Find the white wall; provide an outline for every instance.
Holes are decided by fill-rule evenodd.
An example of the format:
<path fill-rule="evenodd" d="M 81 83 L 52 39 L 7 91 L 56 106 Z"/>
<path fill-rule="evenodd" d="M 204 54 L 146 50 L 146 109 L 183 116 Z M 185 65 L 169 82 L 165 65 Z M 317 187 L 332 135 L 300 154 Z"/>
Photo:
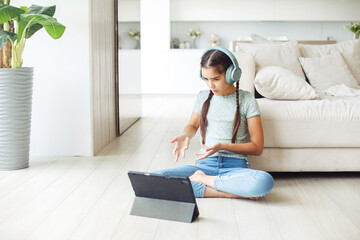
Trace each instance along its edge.
<path fill-rule="evenodd" d="M 360 0 L 250 0 L 195 0 L 171 0 L 171 21 L 250 21 L 273 21 L 277 20 L 284 21 L 348 21 L 359 19 Z"/>
<path fill-rule="evenodd" d="M 141 0 L 141 61 L 142 93 L 158 93 L 164 90 L 171 88 L 171 83 L 168 72 L 169 66 L 169 56 L 170 34 L 170 0 Z"/>
<path fill-rule="evenodd" d="M 67 27 L 62 38 L 54 41 L 43 28 L 27 41 L 25 51 L 23 56 L 24 62 L 23 66 L 31 66 L 35 68 L 34 83 L 32 120 L 30 156 L 57 156 L 92 155 L 92 140 L 91 136 L 89 62 L 89 0 L 78 0 L 74 1 L 66 0 L 34 0 L 30 3 L 44 6 L 57 5 L 55 16 L 59 22 Z M 11 2 L 16 6 L 28 6 L 29 1 L 20 0 Z"/>

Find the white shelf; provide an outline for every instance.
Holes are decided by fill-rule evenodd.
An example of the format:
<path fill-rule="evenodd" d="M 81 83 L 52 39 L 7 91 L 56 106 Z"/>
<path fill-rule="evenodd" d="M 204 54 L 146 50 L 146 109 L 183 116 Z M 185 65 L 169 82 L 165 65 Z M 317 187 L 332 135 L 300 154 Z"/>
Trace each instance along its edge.
<path fill-rule="evenodd" d="M 220 1 L 216 0 L 171 0 L 171 21 L 343 21 L 360 20 L 359 10 L 360 8 L 360 0 L 348 0 L 344 1 L 336 0 L 253 0 L 224 0 Z"/>

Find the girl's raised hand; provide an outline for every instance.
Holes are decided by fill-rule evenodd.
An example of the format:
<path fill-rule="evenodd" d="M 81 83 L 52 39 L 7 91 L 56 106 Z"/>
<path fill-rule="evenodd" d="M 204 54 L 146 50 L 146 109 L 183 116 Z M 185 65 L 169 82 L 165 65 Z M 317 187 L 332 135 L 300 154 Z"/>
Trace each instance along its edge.
<path fill-rule="evenodd" d="M 221 149 L 220 146 L 221 146 L 220 143 L 218 143 L 210 147 L 205 146 L 207 145 L 201 144 L 204 148 L 205 150 L 205 152 L 199 153 L 195 153 L 195 155 L 200 156 L 202 156 L 194 159 L 196 160 L 200 160 L 205 158 L 215 153 Z"/>
<path fill-rule="evenodd" d="M 181 135 L 174 138 L 169 142 L 172 143 L 176 142 L 176 144 L 173 150 L 173 154 L 175 155 L 175 162 L 177 162 L 181 151 L 182 157 L 184 160 L 185 156 L 185 150 L 187 150 L 189 145 L 190 139 L 190 138 L 183 135 Z"/>

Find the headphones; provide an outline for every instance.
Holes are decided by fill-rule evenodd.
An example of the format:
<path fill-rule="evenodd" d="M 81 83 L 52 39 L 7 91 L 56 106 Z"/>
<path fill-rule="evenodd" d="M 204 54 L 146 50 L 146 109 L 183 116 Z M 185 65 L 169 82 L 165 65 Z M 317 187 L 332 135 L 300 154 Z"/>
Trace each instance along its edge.
<path fill-rule="evenodd" d="M 217 46 L 215 46 L 208 49 L 202 54 L 201 59 L 208 51 L 212 50 L 216 50 L 220 51 L 224 53 L 229 57 L 232 62 L 232 65 L 231 65 L 227 68 L 225 73 L 226 81 L 227 83 L 232 84 L 238 81 L 239 81 L 242 72 L 239 66 L 235 56 L 232 53 L 232 52 L 227 49 L 223 47 Z M 202 72 L 200 68 L 200 77 L 204 80 L 205 80 L 203 76 L 202 77 Z"/>

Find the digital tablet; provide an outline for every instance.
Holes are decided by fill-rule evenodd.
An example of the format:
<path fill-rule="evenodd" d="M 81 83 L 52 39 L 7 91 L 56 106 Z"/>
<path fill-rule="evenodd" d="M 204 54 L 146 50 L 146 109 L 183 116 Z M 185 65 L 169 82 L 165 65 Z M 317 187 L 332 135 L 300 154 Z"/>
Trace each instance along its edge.
<path fill-rule="evenodd" d="M 133 215 L 138 215 L 161 218 L 171 220 L 188 221 L 190 218 L 190 222 L 194 220 L 199 214 L 191 183 L 189 177 L 169 176 L 133 171 L 129 171 L 128 173 L 136 198 L 134 202 L 132 211 Z M 180 216 L 182 220 L 177 219 L 178 215 L 184 215 L 187 211 L 190 215 L 191 210 L 191 216 Z M 153 213 L 141 213 L 145 211 L 150 211 Z M 151 209 L 147 206 L 143 206 L 144 204 L 152 206 Z M 164 213 L 156 213 L 158 210 Z M 182 212 L 180 212 L 182 207 L 184 207 Z M 172 216 L 163 216 L 166 215 L 174 215 Z"/>

